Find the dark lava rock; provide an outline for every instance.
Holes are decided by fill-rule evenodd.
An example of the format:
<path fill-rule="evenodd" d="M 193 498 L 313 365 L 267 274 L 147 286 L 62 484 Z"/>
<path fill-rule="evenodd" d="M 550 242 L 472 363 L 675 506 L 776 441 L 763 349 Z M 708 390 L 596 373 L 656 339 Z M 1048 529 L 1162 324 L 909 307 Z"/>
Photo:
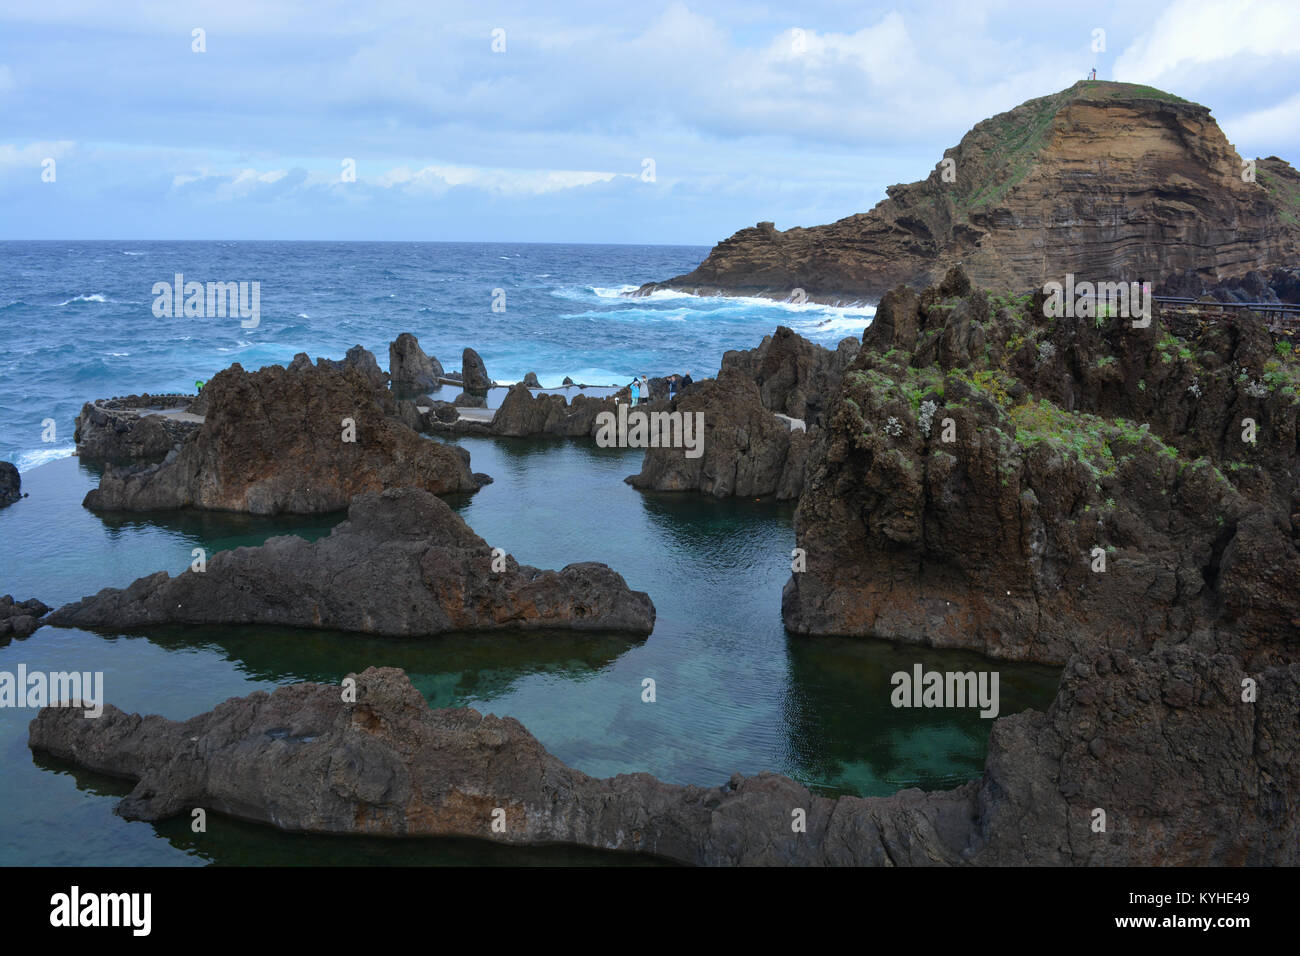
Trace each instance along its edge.
<path fill-rule="evenodd" d="M 475 408 L 486 408 L 487 403 L 485 394 L 462 391 L 452 401 L 452 406 Z"/>
<path fill-rule="evenodd" d="M 403 332 L 389 346 L 390 373 L 392 390 L 400 398 L 410 397 L 436 389 L 443 374 L 443 368 L 436 358 L 428 355 L 422 350 L 416 337 L 411 333 Z"/>
<path fill-rule="evenodd" d="M 43 623 L 41 619 L 49 612 L 50 608 L 42 602 L 36 599 L 19 602 L 15 602 L 11 595 L 4 595 L 0 600 L 0 646 L 6 645 L 14 638 L 27 638 Z"/>
<path fill-rule="evenodd" d="M 857 352 L 860 343 L 852 337 L 845 338 L 834 352 L 807 340 L 783 325 L 773 335 L 765 337 L 758 348 L 746 351 L 728 351 L 723 355 L 722 368 L 737 370 L 752 378 L 759 387 L 762 405 L 770 411 L 805 421 L 809 426 L 821 424 L 821 413 Z"/>
<path fill-rule="evenodd" d="M 106 409 L 94 403 L 86 403 L 78 416 L 74 434 L 78 457 L 84 460 L 114 464 L 161 461 L 173 448 L 197 432 L 200 424 L 152 414 L 141 417 L 138 412 Z"/>
<path fill-rule="evenodd" d="M 523 380 L 523 384 L 532 388 L 539 388 L 541 387 L 538 379 L 536 373 L 529 371 L 525 376 Z"/>
<path fill-rule="evenodd" d="M 593 435 L 596 430 L 595 419 L 602 410 L 615 411 L 614 401 L 578 395 L 570 402 L 561 394 L 533 394 L 526 384 L 520 383 L 511 388 L 496 413 L 489 428 L 490 434 L 513 437 L 534 436 L 580 437 Z"/>
<path fill-rule="evenodd" d="M 465 391 L 475 393 L 486 392 L 492 384 L 482 359 L 474 349 L 466 348 L 463 353 L 462 360 L 462 386 Z"/>
<path fill-rule="evenodd" d="M 811 437 L 804 431 L 794 431 L 763 406 L 758 387 L 747 374 L 729 367 L 715 380 L 703 381 L 665 406 L 647 410 L 652 425 L 656 415 L 679 415 L 684 426 L 688 415 L 694 424 L 702 414 L 703 434 L 691 433 L 702 453 L 690 458 L 685 447 L 648 447 L 640 473 L 625 480 L 635 488 L 664 491 L 700 491 L 718 498 L 730 496 L 796 498 L 800 492 Z"/>
<path fill-rule="evenodd" d="M 393 636 L 430 636 L 447 632 L 510 629 L 598 630 L 648 634 L 653 629 L 654 608 L 646 593 L 629 591 L 622 577 L 601 563 L 570 564 L 556 573 L 520 565 L 507 555 L 497 555 L 440 498 L 411 487 L 359 494 L 351 503 L 347 520 L 315 543 L 295 536 L 274 537 L 260 547 L 218 551 L 202 572 L 189 569 L 172 579 L 164 570 L 137 580 L 124 590 L 108 589 L 55 611 L 49 622 L 60 626 L 130 628 L 169 623 L 260 624 L 329 629 Z"/>
<path fill-rule="evenodd" d="M 15 465 L 6 461 L 0 461 L 0 507 L 4 507 L 22 498 L 21 485 L 21 477 Z"/>
<path fill-rule="evenodd" d="M 787 777 L 766 773 L 710 787 L 668 785 L 643 772 L 597 780 L 567 766 L 546 751 L 519 722 L 463 708 L 433 710 L 401 670 L 373 667 L 336 685 L 303 683 L 232 699 L 185 722 L 123 712 L 109 703 L 97 720 L 75 707 L 44 707 L 30 725 L 28 747 L 91 770 L 138 781 L 115 811 L 128 820 L 163 820 L 198 806 L 297 832 L 364 835 L 477 837 L 515 844 L 566 844 L 651 854 L 695 865 L 1293 865 L 1300 860 L 1296 716 L 1300 703 L 1300 666 L 1273 667 L 1257 672 L 1261 696 L 1256 704 L 1239 704 L 1238 660 L 1178 646 L 1138 659 L 1107 653 L 1069 668 L 1048 714 L 1029 711 L 995 721 L 984 778 L 947 792 L 902 791 L 886 798 L 820 797 Z M 1159 689 L 1172 672 L 1184 673 L 1196 705 L 1175 714 L 1160 702 Z M 1096 809 L 1106 811 L 1106 830 L 1093 832 Z M 1098 739 L 1105 743 L 1104 761 L 1090 752 Z"/>
<path fill-rule="evenodd" d="M 957 300 L 932 287 L 920 295 L 902 288 L 888 293 L 826 412 L 828 426 L 815 441 L 796 519 L 796 544 L 807 552 L 807 570 L 792 575 L 782 598 L 786 627 L 797 633 L 875 636 L 932 646 L 971 648 L 1002 658 L 1062 663 L 1073 654 L 1108 646 L 1144 654 L 1156 639 L 1241 635 L 1249 644 L 1300 635 L 1300 529 L 1292 522 L 1294 475 L 1300 473 L 1299 408 L 1284 382 L 1300 377 L 1294 356 L 1279 356 L 1264 324 L 1247 320 L 1182 327 L 1155 317 L 1148 329 L 1134 329 L 1129 319 L 1045 318 L 1027 297 L 997 297 L 977 288 Z M 1243 421 L 1265 423 L 1255 444 L 1241 441 Z"/>
<path fill-rule="evenodd" d="M 318 367 L 340 370 L 356 369 L 364 375 L 374 388 L 384 388 L 388 384 L 389 375 L 381 370 L 373 353 L 358 344 L 349 349 L 342 360 L 333 360 L 325 358 L 318 358 L 316 363 Z"/>
<path fill-rule="evenodd" d="M 85 504 L 91 509 L 135 511 L 189 507 L 265 514 L 341 511 L 358 492 L 401 486 L 421 488 L 437 494 L 472 491 L 478 488 L 460 452 L 445 444 L 424 438 L 397 419 L 400 411 L 390 391 L 360 362 L 310 364 L 296 360 L 290 368 L 272 366 L 250 373 L 237 364 L 215 375 L 202 392 L 209 405 L 205 421 L 195 436 L 156 465 L 106 469 L 98 489 L 87 494 Z"/>

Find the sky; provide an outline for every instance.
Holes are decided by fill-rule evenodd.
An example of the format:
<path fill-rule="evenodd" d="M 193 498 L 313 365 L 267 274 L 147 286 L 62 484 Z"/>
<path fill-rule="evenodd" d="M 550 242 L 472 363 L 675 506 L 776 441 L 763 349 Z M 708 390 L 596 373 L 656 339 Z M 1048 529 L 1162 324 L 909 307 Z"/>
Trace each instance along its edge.
<path fill-rule="evenodd" d="M 914 3 L 808 0 L 778 6 L 761 2 L 485 2 L 297 0 L 103 2 L 0 0 L 0 239 L 295 239 L 638 243 L 709 245 L 756 221 L 807 227 L 871 209 L 891 184 L 922 179 L 975 122 L 1032 98 L 1064 89 L 1096 67 L 1099 78 L 1149 84 L 1207 105 L 1243 157 L 1276 155 L 1300 163 L 1300 0 L 1128 0 L 1062 4 L 946 0 Z"/>

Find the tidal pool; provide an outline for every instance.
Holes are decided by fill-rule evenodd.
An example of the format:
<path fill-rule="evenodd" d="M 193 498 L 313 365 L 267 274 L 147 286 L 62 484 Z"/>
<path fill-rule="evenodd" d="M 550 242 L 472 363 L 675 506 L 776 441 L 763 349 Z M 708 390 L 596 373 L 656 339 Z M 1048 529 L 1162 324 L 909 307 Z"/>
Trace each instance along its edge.
<path fill-rule="evenodd" d="M 901 788 L 948 789 L 981 774 L 991 722 L 972 710 L 893 708 L 890 675 L 920 662 L 927 671 L 999 670 L 1002 715 L 1050 703 L 1060 670 L 873 640 L 787 636 L 780 618 L 780 592 L 790 572 L 793 504 L 635 491 L 621 480 L 640 469 L 641 451 L 598 448 L 586 441 L 462 438 L 474 468 L 496 479 L 476 495 L 449 500 L 480 536 L 524 563 L 550 569 L 586 559 L 606 562 L 654 600 L 658 620 L 650 638 L 510 634 L 397 640 L 289 629 L 184 627 L 121 635 L 49 627 L 0 649 L 0 669 L 103 671 L 106 700 L 124 709 L 185 719 L 233 696 L 304 680 L 334 681 L 372 665 L 402 666 L 434 707 L 463 706 L 519 719 L 556 757 L 596 777 L 643 770 L 671 783 L 718 785 L 733 773 L 782 772 L 825 794 L 887 795 Z M 473 840 L 391 840 L 303 836 L 210 815 L 207 834 L 191 834 L 188 820 L 128 824 L 111 811 L 131 785 L 33 756 L 26 746 L 30 710 L 0 708 L 0 864 L 114 865 L 185 864 L 621 864 L 649 862 L 628 856 L 554 848 L 517 849 Z M 272 519 L 196 513 L 99 517 L 80 506 L 98 475 L 75 459 L 61 459 L 23 474 L 29 497 L 0 512 L 0 592 L 57 605 L 161 569 L 182 572 L 196 547 L 214 550 L 258 543 L 277 533 L 319 537 L 343 517 Z M 655 680 L 656 702 L 642 702 L 642 680 Z"/>

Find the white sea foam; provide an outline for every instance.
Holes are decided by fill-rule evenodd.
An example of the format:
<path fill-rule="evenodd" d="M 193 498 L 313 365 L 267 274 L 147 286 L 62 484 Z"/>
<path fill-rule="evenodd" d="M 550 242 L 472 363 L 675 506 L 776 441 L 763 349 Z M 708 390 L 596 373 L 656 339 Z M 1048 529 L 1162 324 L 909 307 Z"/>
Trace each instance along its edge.
<path fill-rule="evenodd" d="M 86 302 L 105 303 L 108 301 L 103 294 L 96 293 L 88 296 L 84 295 L 78 295 L 64 302 L 59 303 L 57 307 L 63 307 L 78 302 Z"/>
<path fill-rule="evenodd" d="M 75 445 L 62 445 L 51 447 L 46 447 L 19 453 L 14 463 L 20 473 L 24 473 L 52 461 L 70 457 L 75 453 Z"/>

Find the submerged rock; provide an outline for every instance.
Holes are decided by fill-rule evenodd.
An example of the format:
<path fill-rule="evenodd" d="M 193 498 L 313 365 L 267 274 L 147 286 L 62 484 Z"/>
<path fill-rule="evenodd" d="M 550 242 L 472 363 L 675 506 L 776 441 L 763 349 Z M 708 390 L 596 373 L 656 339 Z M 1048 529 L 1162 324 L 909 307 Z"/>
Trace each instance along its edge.
<path fill-rule="evenodd" d="M 603 630 L 647 634 L 653 629 L 654 607 L 646 593 L 630 591 L 621 575 L 600 563 L 574 563 L 557 572 L 522 566 L 504 552 L 498 555 L 439 497 L 410 487 L 361 494 L 352 501 L 347 520 L 315 543 L 293 536 L 274 537 L 261 546 L 216 552 L 201 572 L 190 569 L 172 579 L 165 570 L 137 580 L 124 590 L 108 589 L 56 610 L 48 622 L 57 626 L 129 628 L 163 624 L 258 624 L 327 629 L 392 636 L 430 636 L 452 631 L 512 629 Z"/>
<path fill-rule="evenodd" d="M 1300 701 L 1300 666 L 1271 667 L 1259 673 L 1259 704 L 1236 704 L 1237 661 L 1175 647 L 1139 660 L 1109 654 L 1073 666 L 1048 714 L 1031 711 L 995 721 L 984 778 L 943 793 L 906 790 L 886 798 L 821 797 L 782 775 L 734 776 L 723 787 L 673 786 L 642 772 L 598 780 L 571 768 L 547 752 L 518 721 L 463 709 L 432 710 L 401 670 L 372 668 L 337 685 L 304 683 L 231 699 L 185 722 L 125 713 L 110 704 L 96 720 L 77 707 L 45 707 L 30 724 L 29 747 L 85 768 L 138 781 L 116 812 L 128 820 L 162 820 L 198 807 L 299 832 L 358 835 L 479 837 L 514 844 L 564 844 L 645 853 L 696 865 L 1293 865 L 1300 860 L 1296 715 Z M 1097 807 L 1107 813 L 1104 832 L 1093 832 Z"/>
<path fill-rule="evenodd" d="M 188 507 L 259 514 L 318 513 L 340 510 L 359 492 L 397 486 L 417 487 L 437 494 L 477 490 L 477 485 L 468 467 L 468 452 L 420 436 L 398 420 L 400 410 L 377 370 L 358 360 L 312 364 L 302 355 L 288 368 L 272 366 L 248 373 L 237 364 L 215 375 L 202 391 L 207 416 L 196 435 L 156 465 L 106 469 L 98 488 L 87 495 L 84 504 L 91 509 L 137 511 Z"/>

